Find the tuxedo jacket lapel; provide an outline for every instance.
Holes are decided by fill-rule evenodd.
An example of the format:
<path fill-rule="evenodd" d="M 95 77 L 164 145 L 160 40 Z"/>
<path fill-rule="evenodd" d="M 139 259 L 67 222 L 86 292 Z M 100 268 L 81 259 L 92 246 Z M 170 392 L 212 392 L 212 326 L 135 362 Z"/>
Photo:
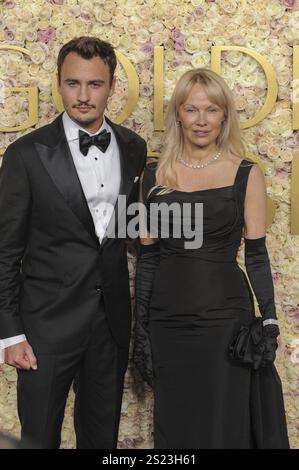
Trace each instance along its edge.
<path fill-rule="evenodd" d="M 95 234 L 95 230 L 93 220 L 89 210 L 73 160 L 65 135 L 61 115 L 52 124 L 47 127 L 47 136 L 43 139 L 34 143 L 37 152 L 46 170 L 66 203 L 71 209 L 76 216 L 95 241 L 98 243 L 98 240 Z"/>
<path fill-rule="evenodd" d="M 128 196 L 131 190 L 134 179 L 136 175 L 136 165 L 134 157 L 134 149 L 131 142 L 134 142 L 134 137 L 126 133 L 126 129 L 114 124 L 110 120 L 106 118 L 106 120 L 113 130 L 115 134 L 119 149 L 120 156 L 121 178 L 121 182 L 119 194 L 126 195 Z"/>
<path fill-rule="evenodd" d="M 105 118 L 113 130 L 118 144 L 120 158 L 121 180 L 119 195 L 125 196 L 128 199 L 132 188 L 138 167 L 136 163 L 136 147 L 133 145 L 134 141 L 134 134 L 129 134 L 126 129 L 113 123 L 107 118 Z M 102 242 L 102 246 L 107 240 L 107 238 L 117 232 L 118 226 L 118 222 L 126 209 L 127 204 L 124 204 L 119 207 L 118 203 L 116 202 L 115 208 L 107 228 L 107 234 Z"/>

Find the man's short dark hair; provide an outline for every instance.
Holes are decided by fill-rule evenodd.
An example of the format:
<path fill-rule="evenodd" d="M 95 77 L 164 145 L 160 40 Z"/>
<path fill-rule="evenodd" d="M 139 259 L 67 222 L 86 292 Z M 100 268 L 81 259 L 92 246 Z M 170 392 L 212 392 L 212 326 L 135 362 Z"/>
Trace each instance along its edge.
<path fill-rule="evenodd" d="M 81 57 L 88 60 L 94 57 L 99 57 L 108 65 L 110 72 L 110 83 L 111 85 L 114 75 L 115 69 L 117 64 L 117 60 L 113 46 L 107 42 L 101 40 L 95 37 L 81 36 L 83 37 L 75 38 L 63 45 L 59 52 L 57 60 L 58 78 L 60 84 L 61 76 L 61 69 L 64 61 L 66 57 L 69 53 L 73 52 L 77 54 Z"/>

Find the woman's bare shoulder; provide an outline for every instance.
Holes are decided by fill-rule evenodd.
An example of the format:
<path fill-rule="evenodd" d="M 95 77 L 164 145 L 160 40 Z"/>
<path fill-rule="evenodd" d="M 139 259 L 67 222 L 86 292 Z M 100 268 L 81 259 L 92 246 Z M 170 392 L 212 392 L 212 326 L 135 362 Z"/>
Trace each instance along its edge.
<path fill-rule="evenodd" d="M 244 158 L 238 155 L 234 154 L 229 154 L 227 157 L 227 161 L 231 163 L 233 165 L 238 167 L 242 162 L 244 160 L 245 160 Z"/>

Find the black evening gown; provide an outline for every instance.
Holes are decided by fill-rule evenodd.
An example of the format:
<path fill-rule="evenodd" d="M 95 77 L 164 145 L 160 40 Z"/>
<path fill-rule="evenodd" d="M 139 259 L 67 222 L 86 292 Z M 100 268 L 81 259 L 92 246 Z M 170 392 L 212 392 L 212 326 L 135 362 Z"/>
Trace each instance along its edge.
<path fill-rule="evenodd" d="M 274 407 L 279 401 L 279 410 L 270 409 L 270 413 L 279 413 L 278 422 L 273 425 L 282 427 L 278 433 L 284 437 L 266 436 L 267 443 L 262 444 L 262 433 L 272 433 L 273 429 L 259 430 L 261 406 L 252 404 L 253 396 L 259 393 L 259 381 L 247 367 L 233 362 L 228 356 L 228 347 L 240 326 L 249 324 L 255 316 L 251 292 L 246 277 L 236 261 L 244 224 L 243 211 L 247 180 L 253 162 L 244 159 L 239 166 L 234 183 L 230 186 L 187 192 L 175 190 L 161 195 L 156 187 L 148 193 L 155 183 L 155 164 L 149 164 L 145 171 L 143 184 L 147 210 L 154 203 L 191 203 L 192 207 L 197 202 L 203 203 L 203 245 L 196 249 L 185 249 L 184 244 L 185 238 L 172 237 L 172 230 L 177 222 L 174 218 L 170 220 L 170 238 L 163 238 L 159 232 L 161 225 L 157 222 L 161 256 L 154 280 L 149 313 L 149 328 L 155 378 L 154 394 L 155 398 L 154 427 L 155 447 L 162 449 L 241 449 L 261 447 L 288 447 L 280 380 L 274 367 L 269 374 L 279 388 Z M 148 222 L 153 222 L 153 217 L 148 210 Z M 251 416 L 254 408 L 256 416 Z"/>

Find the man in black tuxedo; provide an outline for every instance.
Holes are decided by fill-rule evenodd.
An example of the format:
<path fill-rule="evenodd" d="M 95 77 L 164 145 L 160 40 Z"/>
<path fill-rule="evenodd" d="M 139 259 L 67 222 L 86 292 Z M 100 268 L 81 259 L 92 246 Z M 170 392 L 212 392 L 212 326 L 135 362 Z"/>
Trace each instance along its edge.
<path fill-rule="evenodd" d="M 146 143 L 129 129 L 114 124 L 104 116 L 107 101 L 114 91 L 116 58 L 113 48 L 109 44 L 94 38 L 83 37 L 72 40 L 61 48 L 58 58 L 59 89 L 66 111 L 52 123 L 22 137 L 9 146 L 3 158 L 0 177 L 0 342 L 5 351 L 5 362 L 18 369 L 18 408 L 22 429 L 22 437 L 30 438 L 43 448 L 58 448 L 67 395 L 74 379 L 76 393 L 74 417 L 78 448 L 116 448 L 124 375 L 127 367 L 131 316 L 129 282 L 125 239 L 118 236 L 117 221 L 114 238 L 109 228 L 117 211 L 117 199 L 119 195 L 125 196 L 127 205 L 138 200 L 139 180 L 146 161 Z"/>

